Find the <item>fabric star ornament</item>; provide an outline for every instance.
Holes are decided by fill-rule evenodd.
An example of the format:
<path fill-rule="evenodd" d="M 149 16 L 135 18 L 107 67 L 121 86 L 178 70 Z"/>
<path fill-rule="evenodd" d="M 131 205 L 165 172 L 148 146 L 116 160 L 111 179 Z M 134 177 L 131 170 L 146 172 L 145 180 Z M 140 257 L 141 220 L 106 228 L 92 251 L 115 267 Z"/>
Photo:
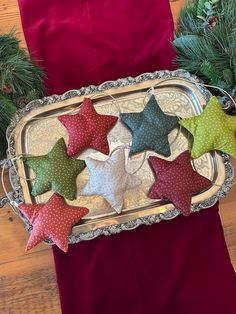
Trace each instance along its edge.
<path fill-rule="evenodd" d="M 104 154 L 109 155 L 109 144 L 107 138 L 109 131 L 113 128 L 117 121 L 118 117 L 110 115 L 106 115 L 98 114 L 95 109 L 91 100 L 85 97 L 78 114 L 72 115 L 63 115 L 58 117 L 59 121 L 65 126 L 69 134 L 69 139 L 67 152 L 69 156 L 73 156 L 79 153 L 88 148 L 92 148 Z"/>
<path fill-rule="evenodd" d="M 197 158 L 204 154 L 213 150 L 218 150 L 234 157 L 236 157 L 236 143 L 235 139 L 236 125 L 236 117 L 225 114 L 217 98 L 216 97 L 212 97 L 201 114 L 198 116 L 180 120 L 180 124 L 190 132 L 193 136 L 193 144 L 192 148 L 191 153 L 192 158 Z"/>
<path fill-rule="evenodd" d="M 127 189 L 131 189 L 136 187 L 141 184 L 141 180 L 137 176 L 130 174 L 126 171 L 125 164 L 125 152 L 123 148 L 121 148 L 105 161 L 101 161 L 90 158 L 86 158 L 86 164 L 88 169 L 90 173 L 90 178 L 81 195 L 85 195 L 89 196 L 94 195 L 99 195 L 104 197 L 110 204 L 114 208 L 117 213 L 121 213 L 123 208 L 124 198 L 124 194 Z"/>
<path fill-rule="evenodd" d="M 33 229 L 31 233 L 26 247 L 26 251 L 30 250 L 39 243 L 44 240 L 49 239 L 53 241 L 59 248 L 65 252 L 67 252 L 68 248 L 68 238 L 71 232 L 72 226 L 79 222 L 82 217 L 86 215 L 89 211 L 87 208 L 70 206 L 66 204 L 62 196 L 56 193 L 54 193 L 51 197 L 46 204 L 40 204 L 34 205 L 30 204 L 20 204 L 19 207 L 20 211 L 23 213 L 33 226 Z"/>
<path fill-rule="evenodd" d="M 36 196 L 51 190 L 58 193 L 67 199 L 72 200 L 76 198 L 76 178 L 79 173 L 84 169 L 86 165 L 84 161 L 68 157 L 66 150 L 66 146 L 65 142 L 63 138 L 60 138 L 51 150 L 47 155 L 27 157 L 23 157 L 23 159 L 28 166 L 32 168 L 36 175 L 35 183 L 34 183 L 31 194 L 34 196 Z"/>
<path fill-rule="evenodd" d="M 174 129 L 178 126 L 178 118 L 175 116 L 168 115 L 163 112 L 159 106 L 154 95 L 152 95 L 149 100 L 142 112 L 134 113 L 121 113 L 120 116 L 121 120 L 124 124 L 131 131 L 132 135 L 132 144 L 130 152 L 130 155 L 141 152 L 147 150 L 152 150 L 159 154 L 167 157 L 171 155 L 170 147 L 168 139 L 168 134 Z"/>
<path fill-rule="evenodd" d="M 190 159 L 190 151 L 185 151 L 178 156 L 174 161 L 167 161 L 151 155 L 148 159 L 151 168 L 153 172 L 155 178 L 155 182 L 151 188 L 149 192 L 148 197 L 152 199 L 166 199 L 170 201 L 187 217 L 190 213 L 191 205 L 191 201 L 193 194 L 199 193 L 201 191 L 208 188 L 212 185 L 211 181 L 194 171 L 191 164 Z"/>

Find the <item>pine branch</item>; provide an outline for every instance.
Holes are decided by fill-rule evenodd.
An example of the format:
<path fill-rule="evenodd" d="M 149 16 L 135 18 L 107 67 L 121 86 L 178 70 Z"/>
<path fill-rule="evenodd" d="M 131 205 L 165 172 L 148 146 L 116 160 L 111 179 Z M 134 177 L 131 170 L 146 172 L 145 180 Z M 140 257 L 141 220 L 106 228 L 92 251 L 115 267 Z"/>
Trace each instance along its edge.
<path fill-rule="evenodd" d="M 203 16 L 204 14 L 205 6 L 205 2 L 207 1 L 203 0 L 198 0 L 197 7 L 197 16 Z"/>
<path fill-rule="evenodd" d="M 185 69 L 197 75 L 207 83 L 213 85 L 223 88 L 232 94 L 235 94 L 236 78 L 236 0 L 196 0 L 195 4 L 188 4 L 182 9 L 178 32 L 175 35 L 174 45 L 177 53 L 176 62 L 177 66 Z M 193 7 L 195 5 L 195 12 Z"/>
<path fill-rule="evenodd" d="M 1 61 L 4 61 L 4 59 L 8 58 L 9 55 L 13 55 L 17 53 L 19 50 L 19 42 L 15 36 L 13 31 L 7 34 L 1 34 L 0 37 L 0 49 Z M 23 54 L 23 49 L 21 51 Z"/>
<path fill-rule="evenodd" d="M 19 47 L 19 42 L 15 37 L 14 32 L 10 32 L 12 33 L 0 35 L 0 158 L 4 156 L 6 147 L 5 131 L 12 117 L 16 110 L 16 107 L 23 107 L 28 102 L 36 98 L 41 98 L 44 94 L 44 85 L 43 83 L 44 73 L 42 69 L 31 61 L 25 50 Z"/>
<path fill-rule="evenodd" d="M 210 83 L 214 85 L 219 78 L 221 79 L 222 77 L 223 76 L 221 72 L 217 70 L 215 66 L 210 62 L 208 60 L 204 60 L 202 63 L 200 70 L 202 74 L 203 75 L 208 79 Z"/>
<path fill-rule="evenodd" d="M 181 24 L 181 33 L 184 35 L 190 34 L 194 34 L 198 35 L 202 33 L 203 27 L 201 22 L 196 19 L 193 19 L 193 14 L 194 13 L 183 10 L 182 10 L 180 14 L 179 23 L 180 26 Z"/>
<path fill-rule="evenodd" d="M 231 69 L 227 69 L 223 70 L 223 76 L 225 83 L 226 81 L 228 91 L 232 91 L 232 90 L 234 87 L 234 81 L 235 83 L 233 72 L 232 73 Z"/>
<path fill-rule="evenodd" d="M 11 34 L 0 35 L 0 90 L 3 91 L 5 86 L 10 86 L 12 89 L 12 100 L 20 96 L 24 96 L 27 97 L 29 93 L 33 90 L 37 90 L 38 94 L 38 97 L 42 97 L 44 94 L 44 86 L 43 82 L 44 74 L 43 70 L 30 60 L 24 49 L 20 49 L 18 40 L 14 37 L 13 33 L 9 33 Z"/>
<path fill-rule="evenodd" d="M 6 142 L 5 133 L 8 126 L 11 120 L 11 119 L 16 111 L 16 108 L 9 98 L 0 92 L 0 159 L 4 157 L 6 148 Z"/>

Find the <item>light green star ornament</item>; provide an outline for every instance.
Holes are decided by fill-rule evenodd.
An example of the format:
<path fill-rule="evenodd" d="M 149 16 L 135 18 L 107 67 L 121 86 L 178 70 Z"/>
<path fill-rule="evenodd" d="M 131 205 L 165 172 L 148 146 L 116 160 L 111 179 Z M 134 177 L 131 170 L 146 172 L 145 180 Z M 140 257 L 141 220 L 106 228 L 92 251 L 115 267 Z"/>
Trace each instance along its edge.
<path fill-rule="evenodd" d="M 85 162 L 81 160 L 70 158 L 67 154 L 67 150 L 65 142 L 63 138 L 60 138 L 51 150 L 47 155 L 27 157 L 23 157 L 23 159 L 28 166 L 32 168 L 36 175 L 35 183 L 32 190 L 31 195 L 36 196 L 51 190 L 70 200 L 74 200 L 76 197 L 76 177 L 86 166 Z"/>
<path fill-rule="evenodd" d="M 193 144 L 191 152 L 191 158 L 197 158 L 204 154 L 213 150 L 218 150 L 234 157 L 236 157 L 236 143 L 235 139 L 236 125 L 236 117 L 225 114 L 217 98 L 215 96 L 210 99 L 202 113 L 198 116 L 193 117 L 185 119 L 182 119 L 179 123 L 190 132 L 193 136 Z"/>

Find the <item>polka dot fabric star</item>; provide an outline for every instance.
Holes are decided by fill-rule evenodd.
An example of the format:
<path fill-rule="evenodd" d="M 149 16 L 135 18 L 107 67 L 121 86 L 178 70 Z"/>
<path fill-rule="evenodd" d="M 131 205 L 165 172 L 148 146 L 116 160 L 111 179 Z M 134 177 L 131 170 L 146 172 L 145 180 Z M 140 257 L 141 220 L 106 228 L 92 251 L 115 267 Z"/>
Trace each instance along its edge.
<path fill-rule="evenodd" d="M 206 106 L 203 112 L 198 116 L 186 119 L 181 119 L 180 124 L 190 132 L 193 136 L 193 144 L 192 148 L 191 153 L 192 158 L 197 158 L 204 154 L 213 150 L 218 150 L 234 157 L 236 157 L 236 143 L 235 139 L 236 125 L 236 117 L 227 115 L 224 112 L 221 105 L 216 97 L 212 97 Z"/>
<path fill-rule="evenodd" d="M 113 128 L 119 118 L 111 115 L 102 115 L 97 113 L 90 99 L 85 98 L 81 106 L 79 113 L 74 115 L 63 115 L 58 117 L 59 121 L 65 126 L 69 134 L 69 139 L 67 152 L 69 156 L 73 156 L 80 153 L 84 150 L 88 148 L 92 148 L 104 154 L 109 155 L 109 144 L 107 138 L 109 131 Z"/>
<path fill-rule="evenodd" d="M 83 190 L 82 195 L 100 195 L 104 197 L 110 204 L 114 208 L 117 213 L 121 213 L 123 208 L 124 198 L 124 194 L 127 189 L 131 189 L 141 184 L 141 180 L 137 176 L 127 173 L 125 166 L 125 152 L 123 147 L 118 150 L 112 156 L 105 161 L 101 161 L 90 158 L 86 158 L 86 164 L 90 173 L 89 181 Z"/>
<path fill-rule="evenodd" d="M 21 204 L 19 206 L 20 211 L 23 213 L 33 226 L 33 229 L 31 233 L 26 247 L 26 251 L 30 250 L 43 240 L 49 239 L 53 241 L 59 248 L 65 252 L 67 252 L 68 248 L 68 238 L 71 232 L 72 226 L 79 222 L 83 216 L 85 216 L 89 211 L 87 208 L 70 206 L 66 204 L 63 198 L 58 193 L 54 193 L 51 197 L 46 204 L 39 204 L 35 205 Z"/>
<path fill-rule="evenodd" d="M 168 134 L 174 129 L 178 126 L 178 118 L 175 116 L 171 116 L 164 113 L 159 106 L 154 95 L 152 95 L 149 100 L 144 109 L 143 112 L 135 113 L 121 113 L 120 116 L 121 120 L 125 125 L 131 131 L 132 135 L 132 144 L 130 154 L 131 155 L 148 150 L 152 150 L 159 154 L 167 157 L 171 155 L 170 146 L 168 140 Z"/>
<path fill-rule="evenodd" d="M 197 172 L 193 170 L 190 160 L 190 151 L 185 151 L 178 156 L 174 161 L 167 161 L 151 155 L 148 159 L 151 168 L 153 172 L 155 178 L 155 182 L 151 188 L 149 192 L 148 197 L 152 199 L 165 199 L 170 201 L 187 217 L 190 213 L 191 205 L 191 201 L 193 194 L 198 193 L 203 190 L 208 188 L 212 185 L 211 181 L 197 173 Z"/>
<path fill-rule="evenodd" d="M 68 199 L 72 200 L 76 198 L 76 178 L 78 175 L 86 166 L 85 162 L 81 160 L 69 158 L 66 151 L 66 146 L 65 142 L 63 138 L 58 140 L 58 141 L 47 155 L 39 156 L 27 157 L 23 157 L 23 159 L 27 165 L 33 169 L 36 174 L 36 179 L 31 192 L 32 196 L 36 196 L 51 190 L 58 193 Z"/>

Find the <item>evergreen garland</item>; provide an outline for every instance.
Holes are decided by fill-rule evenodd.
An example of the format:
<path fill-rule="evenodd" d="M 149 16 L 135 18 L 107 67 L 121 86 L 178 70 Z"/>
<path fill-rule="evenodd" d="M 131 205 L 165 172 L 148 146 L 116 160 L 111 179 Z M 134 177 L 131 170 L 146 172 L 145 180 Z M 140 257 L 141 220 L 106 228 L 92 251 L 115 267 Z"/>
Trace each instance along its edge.
<path fill-rule="evenodd" d="M 224 89 L 236 99 L 236 0 L 197 0 L 188 2 L 181 12 L 179 22 L 179 26 L 175 36 L 174 43 L 177 53 L 176 64 L 181 68 L 183 68 L 203 79 L 207 84 L 214 85 Z M 222 100 L 228 100 L 224 96 Z"/>
<path fill-rule="evenodd" d="M 10 99 L 7 98 L 4 94 L 0 92 L 0 160 L 4 156 L 6 148 L 6 142 L 5 135 L 6 129 L 10 122 L 10 121 L 16 110 L 16 108 Z"/>
<path fill-rule="evenodd" d="M 17 108 L 22 108 L 29 102 L 34 99 L 43 97 L 44 91 L 43 79 L 44 75 L 43 70 L 31 61 L 26 51 L 19 47 L 19 41 L 15 38 L 13 31 L 12 33 L 0 35 L 0 159 L 4 157 L 6 148 L 6 142 L 5 133 L 8 125 Z"/>

